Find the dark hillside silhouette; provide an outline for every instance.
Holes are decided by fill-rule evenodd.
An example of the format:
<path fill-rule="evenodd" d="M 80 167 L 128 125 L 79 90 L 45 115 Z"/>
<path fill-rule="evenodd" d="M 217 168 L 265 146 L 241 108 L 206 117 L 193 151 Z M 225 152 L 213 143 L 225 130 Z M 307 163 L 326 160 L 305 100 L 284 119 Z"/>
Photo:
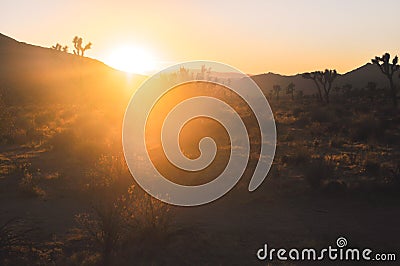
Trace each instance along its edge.
<path fill-rule="evenodd" d="M 341 87 L 347 84 L 352 84 L 353 89 L 362 89 L 366 87 L 367 82 L 375 82 L 378 88 L 390 88 L 386 77 L 381 72 L 378 67 L 370 63 L 368 63 L 360 67 L 340 75 L 334 82 L 334 87 L 336 86 Z M 292 81 L 296 86 L 296 90 L 303 91 L 304 95 L 317 94 L 317 92 L 313 79 L 304 79 L 300 73 L 292 76 L 288 76 L 272 73 L 266 73 L 264 74 L 256 75 L 252 76 L 253 80 L 258 84 L 265 94 L 269 94 L 268 93 L 274 84 L 279 84 L 283 87 L 287 87 Z M 395 84 L 400 84 L 400 80 L 395 74 L 393 78 Z"/>
<path fill-rule="evenodd" d="M 54 49 L 41 47 L 19 42 L 7 36 L 0 34 L 0 87 L 9 89 L 14 96 L 14 101 L 20 102 L 25 101 L 32 102 L 50 101 L 53 103 L 78 100 L 89 97 L 94 101 L 99 100 L 120 100 L 130 96 L 132 90 L 136 87 L 144 80 L 144 76 L 134 75 L 129 79 L 126 73 L 114 69 L 97 60 L 63 52 Z"/>

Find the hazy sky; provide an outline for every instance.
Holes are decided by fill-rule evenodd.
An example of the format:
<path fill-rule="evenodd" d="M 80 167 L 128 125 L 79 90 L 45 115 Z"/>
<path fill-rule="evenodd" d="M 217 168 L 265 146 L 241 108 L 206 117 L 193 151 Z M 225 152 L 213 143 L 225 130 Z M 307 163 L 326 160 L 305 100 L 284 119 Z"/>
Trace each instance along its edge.
<path fill-rule="evenodd" d="M 131 45 L 142 47 L 149 51 L 160 61 L 159 67 L 176 62 L 191 60 L 213 60 L 227 63 L 249 73 L 275 72 L 285 74 L 290 74 L 326 68 L 335 68 L 342 73 L 364 64 L 372 57 L 386 51 L 396 54 L 400 53 L 399 15 L 400 9 L 400 1 L 344 1 L 311 1 L 306 0 L 298 1 L 234 1 L 123 1 L 41 0 L 35 1 L 1 0 L 0 32 L 21 41 L 48 47 L 58 42 L 72 46 L 73 36 L 78 35 L 93 43 L 93 49 L 87 52 L 87 56 L 103 60 L 119 45 Z"/>

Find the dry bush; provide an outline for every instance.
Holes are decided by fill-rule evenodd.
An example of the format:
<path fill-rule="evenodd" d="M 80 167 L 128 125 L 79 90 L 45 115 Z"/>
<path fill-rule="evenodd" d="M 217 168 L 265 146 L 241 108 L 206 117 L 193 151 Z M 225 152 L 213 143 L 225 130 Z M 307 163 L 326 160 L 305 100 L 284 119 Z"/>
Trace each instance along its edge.
<path fill-rule="evenodd" d="M 102 200 L 97 200 L 94 204 L 91 212 L 78 215 L 76 218 L 82 232 L 95 249 L 92 251 L 99 255 L 100 263 L 104 265 L 109 265 L 117 259 L 119 252 L 124 252 L 139 259 L 153 253 L 154 249 L 161 241 L 164 245 L 170 233 L 170 206 L 155 199 L 139 189 L 132 186 L 125 195 L 118 198 L 109 194 Z"/>
<path fill-rule="evenodd" d="M 28 227 L 22 219 L 16 218 L 12 218 L 3 223 L 0 223 L 0 265 L 28 265 L 28 263 L 35 263 L 36 258 L 33 249 L 33 244 L 28 238 L 29 234 L 37 229 Z"/>
<path fill-rule="evenodd" d="M 343 147 L 343 145 L 347 144 L 348 143 L 346 139 L 343 137 L 341 137 L 336 135 L 330 139 L 329 142 L 329 147 L 334 148 L 335 148 L 339 149 Z"/>
<path fill-rule="evenodd" d="M 310 120 L 313 122 L 325 123 L 332 122 L 336 122 L 337 120 L 337 116 L 335 110 L 331 109 L 333 108 L 325 107 L 317 107 L 309 113 Z"/>
<path fill-rule="evenodd" d="M 101 259 L 104 265 L 109 265 L 110 261 L 116 250 L 120 247 L 121 243 L 120 242 L 124 232 L 124 226 L 120 208 L 116 205 L 110 203 L 106 204 L 100 204 L 98 203 L 93 206 L 91 213 L 84 213 L 76 215 L 76 220 L 81 228 L 84 235 L 96 252 L 95 253 L 100 254 L 99 259 Z"/>
<path fill-rule="evenodd" d="M 281 158 L 281 163 L 284 164 L 288 164 L 297 166 L 306 164 L 310 161 L 311 157 L 311 152 L 308 147 L 303 146 L 299 146 L 294 149 L 294 153 L 289 155 L 283 155 Z"/>
<path fill-rule="evenodd" d="M 15 134 L 16 132 L 14 115 L 12 110 L 11 109 L 6 103 L 4 99 L 5 98 L 6 90 L 0 90 L 0 144 L 9 144 L 14 142 Z"/>
<path fill-rule="evenodd" d="M 32 164 L 28 162 L 22 162 L 20 163 L 16 163 L 12 168 L 9 173 L 9 175 L 19 180 L 18 187 L 21 192 L 26 196 L 31 197 L 38 197 L 42 198 L 46 196 L 46 193 L 39 185 L 40 180 L 42 177 L 40 169 L 33 169 Z"/>
<path fill-rule="evenodd" d="M 350 129 L 350 135 L 352 140 L 361 142 L 368 141 L 372 139 L 379 140 L 379 139 L 383 139 L 385 134 L 386 128 L 378 119 L 371 115 L 365 115 L 360 117 L 357 121 L 353 121 L 352 125 Z"/>
<path fill-rule="evenodd" d="M 323 181 L 331 179 L 334 175 L 335 167 L 332 161 L 324 159 L 325 158 L 313 158 L 304 168 L 304 175 L 306 180 L 312 188 L 317 188 L 321 187 L 322 184 L 323 186 Z"/>
<path fill-rule="evenodd" d="M 122 153 L 115 154 L 117 155 L 102 154 L 89 170 L 87 170 L 85 175 L 86 179 L 85 187 L 90 190 L 96 190 L 96 188 L 100 188 L 109 187 L 113 189 L 118 189 L 122 194 L 131 181 L 131 176 L 123 155 Z"/>
<path fill-rule="evenodd" d="M 295 107 L 292 112 L 294 117 L 296 117 L 296 118 L 300 116 L 300 114 L 304 113 L 304 109 L 301 107 Z"/>

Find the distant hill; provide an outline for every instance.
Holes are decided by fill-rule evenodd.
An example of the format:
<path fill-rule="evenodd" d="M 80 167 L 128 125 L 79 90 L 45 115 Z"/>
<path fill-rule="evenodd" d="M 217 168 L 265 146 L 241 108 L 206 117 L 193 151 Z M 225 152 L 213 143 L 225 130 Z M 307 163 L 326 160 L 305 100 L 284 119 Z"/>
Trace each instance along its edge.
<path fill-rule="evenodd" d="M 138 87 L 145 77 L 140 75 L 132 75 L 129 79 L 126 73 L 114 69 L 97 60 L 72 54 L 19 42 L 0 33 L 0 89 L 4 88 L 10 90 L 15 96 L 13 101 L 42 102 L 56 103 L 66 101 L 87 100 L 104 102 L 117 100 L 126 102 L 134 89 Z M 354 88 L 364 88 L 369 81 L 375 81 L 381 89 L 389 86 L 386 78 L 375 65 L 369 63 L 342 75 L 335 80 L 333 87 L 342 86 L 347 83 L 352 84 Z M 302 90 L 304 94 L 312 94 L 316 92 L 313 81 L 302 78 L 301 74 L 286 76 L 272 73 L 251 76 L 266 94 L 271 90 L 274 84 L 279 84 L 284 90 L 291 81 L 296 84 L 296 90 Z M 222 73 L 211 72 L 212 76 L 224 79 L 240 80 L 241 76 L 233 73 Z M 397 74 L 394 82 L 400 83 Z"/>
<path fill-rule="evenodd" d="M 0 88 L 4 88 L 10 90 L 15 96 L 13 101 L 32 101 L 39 102 L 43 101 L 58 102 L 90 99 L 103 101 L 112 100 L 119 100 L 126 99 L 145 77 L 138 75 L 133 75 L 130 79 L 125 72 L 118 71 L 110 67 L 99 61 L 90 58 L 82 57 L 63 52 L 19 42 L 0 33 Z"/>
<path fill-rule="evenodd" d="M 384 88 L 389 86 L 387 78 L 381 72 L 377 66 L 370 63 L 368 63 L 354 70 L 348 72 L 339 76 L 334 82 L 332 86 L 333 88 L 337 86 L 341 87 L 346 84 L 352 84 L 353 88 L 359 88 L 357 89 L 365 88 L 367 83 L 370 81 L 376 82 L 379 88 Z M 285 76 L 277 74 L 271 73 L 264 74 L 256 75 L 252 76 L 252 78 L 260 87 L 266 94 L 272 89 L 273 85 L 278 84 L 284 89 L 291 82 L 295 83 L 296 87 L 296 90 L 302 90 L 304 94 L 312 94 L 316 93 L 315 85 L 313 81 L 302 78 L 301 74 L 290 76 Z M 395 74 L 395 82 L 400 85 L 400 81 L 398 75 Z M 400 70 L 398 73 L 400 74 Z"/>

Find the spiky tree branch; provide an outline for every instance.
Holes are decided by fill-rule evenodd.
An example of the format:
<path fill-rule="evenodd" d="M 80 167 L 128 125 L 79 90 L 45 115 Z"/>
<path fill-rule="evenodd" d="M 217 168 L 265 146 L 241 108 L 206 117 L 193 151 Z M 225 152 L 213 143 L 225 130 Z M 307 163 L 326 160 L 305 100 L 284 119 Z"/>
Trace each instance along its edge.
<path fill-rule="evenodd" d="M 279 85 L 273 85 L 273 90 L 276 96 L 276 99 L 279 100 L 279 93 L 281 90 L 281 86 Z"/>
<path fill-rule="evenodd" d="M 86 50 L 91 49 L 92 43 L 90 42 L 84 46 L 83 45 L 83 39 L 81 37 L 75 36 L 73 40 L 74 48 L 73 52 L 74 52 L 75 55 L 78 55 L 83 57 Z"/>
<path fill-rule="evenodd" d="M 318 92 L 318 97 L 319 101 L 323 101 L 321 89 L 319 84 L 317 80 L 317 72 L 312 72 L 310 73 L 306 73 L 302 74 L 302 77 L 306 79 L 310 79 L 313 80 Z"/>
<path fill-rule="evenodd" d="M 286 91 L 287 94 L 291 94 L 291 97 L 293 101 L 294 99 L 295 84 L 292 82 L 287 86 Z"/>
<path fill-rule="evenodd" d="M 392 59 L 392 63 L 390 63 L 390 53 L 386 53 L 381 57 L 376 56 L 375 58 L 371 60 L 373 64 L 377 65 L 383 74 L 388 78 L 391 90 L 391 93 L 393 104 L 396 108 L 398 104 L 397 101 L 397 89 L 393 81 L 393 76 L 395 72 L 399 69 L 398 60 L 398 56 L 396 56 Z"/>
<path fill-rule="evenodd" d="M 324 92 L 325 99 L 328 104 L 329 102 L 329 96 L 332 86 L 333 81 L 338 77 L 338 74 L 336 70 L 331 70 L 325 69 L 325 71 L 324 72 L 320 71 L 316 72 L 318 82 L 322 85 Z"/>

